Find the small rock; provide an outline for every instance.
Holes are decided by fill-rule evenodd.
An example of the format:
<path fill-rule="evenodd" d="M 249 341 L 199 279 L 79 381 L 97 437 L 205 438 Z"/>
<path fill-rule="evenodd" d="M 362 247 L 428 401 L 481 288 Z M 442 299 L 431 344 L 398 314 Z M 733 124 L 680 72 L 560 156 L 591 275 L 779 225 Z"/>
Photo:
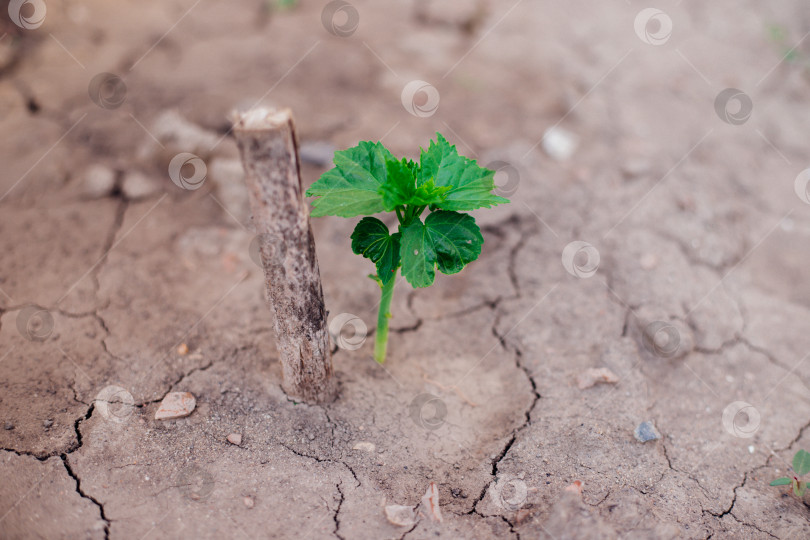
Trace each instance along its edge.
<path fill-rule="evenodd" d="M 583 486 L 581 481 L 577 480 L 568 486 L 564 488 L 565 491 L 575 493 L 580 495 L 582 494 Z"/>
<path fill-rule="evenodd" d="M 5 422 L 4 427 L 5 430 L 13 430 L 15 426 L 14 425 L 13 423 L 9 422 Z"/>
<path fill-rule="evenodd" d="M 443 520 L 439 504 L 439 494 L 437 486 L 435 482 L 430 482 L 429 486 L 425 494 L 422 498 L 420 508 L 421 511 L 434 521 L 438 522 L 442 522 Z"/>
<path fill-rule="evenodd" d="M 460 488 L 451 488 L 451 495 L 455 498 L 468 498 Z"/>
<path fill-rule="evenodd" d="M 242 434 L 232 433 L 227 436 L 227 441 L 234 445 L 239 446 L 241 445 L 242 439 Z"/>
<path fill-rule="evenodd" d="M 102 165 L 94 164 L 84 171 L 84 177 L 82 191 L 84 197 L 92 199 L 97 199 L 111 195 L 115 188 L 115 172 L 111 169 Z"/>
<path fill-rule="evenodd" d="M 361 441 L 355 444 L 352 449 L 355 450 L 359 450 L 369 452 L 374 452 L 376 448 L 374 444 L 370 442 Z"/>
<path fill-rule="evenodd" d="M 322 167 L 330 165 L 332 162 L 335 150 L 335 146 L 328 142 L 320 141 L 303 142 L 299 148 L 299 153 L 301 161 L 307 163 L 317 166 Z"/>
<path fill-rule="evenodd" d="M 196 407 L 196 399 L 190 392 L 171 392 L 163 399 L 155 415 L 156 420 L 181 418 L 190 415 Z"/>
<path fill-rule="evenodd" d="M 385 507 L 385 515 L 389 522 L 396 526 L 405 527 L 411 527 L 416 524 L 417 518 L 415 512 L 415 508 L 411 506 L 395 505 L 389 505 Z"/>
<path fill-rule="evenodd" d="M 552 127 L 545 131 L 542 141 L 542 146 L 545 152 L 552 158 L 558 161 L 564 161 L 569 159 L 575 151 L 579 143 L 577 136 L 563 129 L 556 127 Z"/>
<path fill-rule="evenodd" d="M 183 343 L 177 347 L 177 352 L 179 355 L 184 356 L 189 353 L 189 348 L 187 344 Z"/>
<path fill-rule="evenodd" d="M 48 429 L 53 426 L 54 422 L 52 419 L 48 419 L 43 422 L 43 428 L 44 426 L 47 430 Z"/>
<path fill-rule="evenodd" d="M 123 180 L 121 190 L 124 196 L 130 200 L 137 200 L 146 198 L 156 193 L 159 189 L 159 185 L 149 177 L 139 171 L 134 171 L 127 174 Z"/>
<path fill-rule="evenodd" d="M 150 131 L 166 148 L 167 153 L 174 154 L 181 152 L 188 152 L 200 155 L 204 160 L 206 156 L 220 141 L 220 136 L 193 123 L 174 110 L 169 110 L 162 113 L 154 122 Z M 148 144 L 154 147 L 154 141 L 149 140 Z"/>
<path fill-rule="evenodd" d="M 618 382 L 619 378 L 610 370 L 606 368 L 590 368 L 577 375 L 577 385 L 579 389 L 586 389 L 600 383 L 608 383 L 613 384 Z"/>
<path fill-rule="evenodd" d="M 646 421 L 639 424 L 634 431 L 634 435 L 637 440 L 643 443 L 647 442 L 651 440 L 656 440 L 661 438 L 660 434 L 655 427 L 650 421 Z"/>
<path fill-rule="evenodd" d="M 253 498 L 249 496 L 244 496 L 243 501 L 244 505 L 249 509 L 253 508 L 255 504 Z"/>

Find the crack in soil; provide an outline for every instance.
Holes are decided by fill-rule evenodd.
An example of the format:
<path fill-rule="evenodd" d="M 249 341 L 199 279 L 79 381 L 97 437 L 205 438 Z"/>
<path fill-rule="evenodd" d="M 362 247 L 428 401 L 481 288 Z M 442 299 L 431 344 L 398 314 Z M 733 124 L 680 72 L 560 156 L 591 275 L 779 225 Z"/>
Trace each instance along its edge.
<path fill-rule="evenodd" d="M 341 540 L 345 540 L 344 537 L 339 534 L 340 523 L 339 514 L 345 498 L 344 494 L 341 488 L 342 482 L 335 485 L 340 495 L 340 499 L 334 514 L 333 518 L 335 525 L 333 533 L 335 536 Z"/>
<path fill-rule="evenodd" d="M 106 516 L 103 504 L 93 497 L 84 492 L 81 487 L 81 481 L 78 475 L 74 472 L 67 459 L 67 454 L 61 454 L 60 457 L 68 474 L 76 482 L 76 491 L 81 497 L 90 501 L 99 509 L 101 519 L 105 522 L 104 533 L 105 540 L 109 540 L 110 536 L 110 526 L 111 520 Z"/>

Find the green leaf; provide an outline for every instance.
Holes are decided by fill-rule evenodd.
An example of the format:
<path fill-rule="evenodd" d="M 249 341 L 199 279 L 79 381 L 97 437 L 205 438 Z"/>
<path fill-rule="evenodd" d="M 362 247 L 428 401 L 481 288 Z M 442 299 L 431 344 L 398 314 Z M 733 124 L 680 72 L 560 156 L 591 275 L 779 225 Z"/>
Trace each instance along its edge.
<path fill-rule="evenodd" d="M 800 448 L 795 454 L 793 460 L 792 465 L 795 472 L 799 477 L 810 472 L 810 453 Z"/>
<path fill-rule="evenodd" d="M 462 270 L 465 265 L 474 260 L 480 255 L 483 238 L 475 221 L 470 215 L 449 211 L 436 211 L 427 217 L 423 225 L 419 218 L 406 227 L 400 229 L 402 234 L 402 274 L 413 287 L 427 287 L 433 283 L 436 269 L 446 274 L 453 274 Z"/>
<path fill-rule="evenodd" d="M 449 144 L 443 136 L 437 133 L 437 142 L 431 141 L 427 150 L 421 149 L 420 166 L 417 177 L 417 185 L 423 185 L 432 180 L 437 187 L 449 187 L 444 200 L 435 204 L 438 208 L 455 211 L 465 211 L 483 207 L 489 207 L 502 203 L 508 203 L 509 200 L 491 193 L 494 188 L 494 171 L 478 166 L 475 161 L 459 155 L 455 146 Z"/>
<path fill-rule="evenodd" d="M 782 477 L 773 481 L 768 485 L 773 486 L 779 486 L 788 485 L 792 483 L 794 479 L 787 477 Z"/>
<path fill-rule="evenodd" d="M 428 287 L 434 282 L 437 255 L 434 248 L 432 240 L 421 220 L 417 218 L 407 227 L 399 227 L 402 235 L 401 247 L 402 261 L 402 274 L 414 288 Z"/>
<path fill-rule="evenodd" d="M 397 160 L 382 144 L 363 141 L 355 147 L 336 152 L 334 158 L 335 167 L 322 175 L 306 192 L 307 197 L 320 197 L 312 201 L 312 216 L 317 217 L 329 215 L 352 217 L 360 215 L 369 215 L 383 211 L 383 200 L 379 193 L 380 186 L 385 183 L 387 176 L 386 162 Z"/>
<path fill-rule="evenodd" d="M 478 258 L 484 241 L 480 231 L 473 217 L 467 214 L 448 211 L 437 211 L 430 214 L 425 221 L 425 225 L 432 240 L 438 257 L 438 269 L 445 274 L 452 274 L 460 272 L 466 264 Z"/>
<path fill-rule="evenodd" d="M 794 492 L 799 498 L 803 497 L 804 494 L 807 486 L 806 482 L 801 481 L 799 481 L 794 484 Z"/>
<path fill-rule="evenodd" d="M 369 259 L 375 263 L 380 281 L 384 284 L 394 277 L 400 264 L 400 233 L 389 234 L 387 226 L 377 218 L 371 217 L 364 217 L 356 226 L 351 236 L 353 252 Z"/>
<path fill-rule="evenodd" d="M 413 161 L 404 160 L 387 162 L 387 180 L 379 189 L 386 211 L 392 211 L 405 205 L 424 206 L 441 202 L 450 187 L 436 187 L 433 181 L 427 182 L 417 187 L 416 177 L 417 169 Z"/>

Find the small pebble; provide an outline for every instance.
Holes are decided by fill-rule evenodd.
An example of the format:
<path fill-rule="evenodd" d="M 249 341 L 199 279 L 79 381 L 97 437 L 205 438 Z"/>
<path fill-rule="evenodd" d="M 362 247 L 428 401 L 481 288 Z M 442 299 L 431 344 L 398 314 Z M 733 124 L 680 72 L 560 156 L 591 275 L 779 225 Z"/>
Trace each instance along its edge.
<path fill-rule="evenodd" d="M 84 177 L 82 189 L 84 198 L 97 199 L 111 195 L 115 187 L 115 172 L 111 169 L 102 165 L 95 164 L 89 167 L 83 174 Z"/>
<path fill-rule="evenodd" d="M 586 389 L 600 383 L 607 383 L 614 384 L 618 382 L 619 378 L 610 370 L 606 368 L 590 368 L 577 375 L 577 385 L 579 389 Z"/>
<path fill-rule="evenodd" d="M 352 449 L 355 450 L 359 450 L 369 452 L 375 452 L 375 445 L 370 442 L 361 441 L 355 444 Z"/>
<path fill-rule="evenodd" d="M 569 159 L 575 151 L 579 143 L 577 136 L 563 129 L 556 127 L 552 127 L 545 131 L 542 141 L 543 150 L 552 158 L 558 161 L 564 161 Z"/>
<path fill-rule="evenodd" d="M 564 489 L 565 491 L 570 492 L 577 493 L 575 494 L 581 495 L 582 494 L 583 486 L 581 481 L 577 480 L 565 488 Z"/>
<path fill-rule="evenodd" d="M 750 454 L 753 454 L 755 451 L 755 447 L 751 445 L 752 446 L 748 446 L 748 450 Z"/>
<path fill-rule="evenodd" d="M 189 353 L 189 348 L 187 344 L 183 343 L 179 345 L 177 349 L 177 353 L 182 356 L 184 356 Z"/>
<path fill-rule="evenodd" d="M 196 399 L 190 392 L 171 392 L 163 399 L 155 415 L 156 420 L 181 418 L 190 415 L 196 407 Z"/>
<path fill-rule="evenodd" d="M 134 171 L 127 174 L 122 182 L 121 191 L 126 198 L 130 200 L 137 200 L 145 198 L 157 192 L 160 187 L 155 181 L 141 172 Z"/>
<path fill-rule="evenodd" d="M 397 505 L 389 505 L 384 508 L 387 520 L 394 525 L 402 527 L 412 527 L 416 522 L 415 508 L 411 506 Z"/>
<path fill-rule="evenodd" d="M 232 433 L 227 436 L 227 441 L 234 445 L 239 446 L 241 445 L 242 439 L 242 434 Z"/>
<path fill-rule="evenodd" d="M 253 498 L 249 496 L 244 496 L 243 501 L 244 505 L 249 509 L 253 508 L 255 504 Z"/>
<path fill-rule="evenodd" d="M 443 517 L 440 508 L 439 495 L 438 488 L 435 482 L 430 482 L 430 483 L 426 492 L 421 499 L 420 510 L 422 512 L 433 521 L 438 522 L 443 522 Z"/>
<path fill-rule="evenodd" d="M 43 422 L 43 426 L 47 429 L 53 426 L 53 422 L 54 423 L 52 419 L 48 419 Z"/>
<path fill-rule="evenodd" d="M 654 425 L 650 421 L 646 421 L 639 424 L 634 431 L 634 435 L 637 440 L 643 443 L 647 442 L 651 440 L 656 440 L 661 438 L 661 437 Z"/>
<path fill-rule="evenodd" d="M 5 430 L 13 430 L 15 426 L 14 425 L 13 423 L 9 422 L 5 422 L 4 427 Z"/>

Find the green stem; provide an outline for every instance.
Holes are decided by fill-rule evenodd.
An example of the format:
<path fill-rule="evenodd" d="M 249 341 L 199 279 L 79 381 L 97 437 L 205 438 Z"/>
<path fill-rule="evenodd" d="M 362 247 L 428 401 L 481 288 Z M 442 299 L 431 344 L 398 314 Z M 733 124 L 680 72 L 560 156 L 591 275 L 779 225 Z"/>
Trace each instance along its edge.
<path fill-rule="evenodd" d="M 387 348 L 389 329 L 389 321 L 391 317 L 390 309 L 396 278 L 396 274 L 389 277 L 388 282 L 382 286 L 382 295 L 379 307 L 375 343 L 375 350 L 374 355 L 376 361 L 382 364 L 385 360 Z"/>

